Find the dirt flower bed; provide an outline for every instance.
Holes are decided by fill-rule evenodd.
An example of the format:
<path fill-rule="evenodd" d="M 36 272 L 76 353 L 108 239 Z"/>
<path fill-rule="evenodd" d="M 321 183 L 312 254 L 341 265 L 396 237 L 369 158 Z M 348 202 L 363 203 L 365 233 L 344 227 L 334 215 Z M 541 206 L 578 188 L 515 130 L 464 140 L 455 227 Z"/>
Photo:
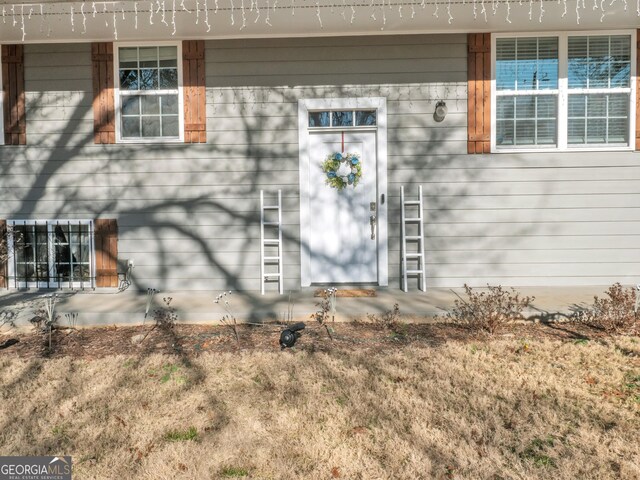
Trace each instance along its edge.
<path fill-rule="evenodd" d="M 23 358 L 40 357 L 54 358 L 68 356 L 87 358 L 99 358 L 116 354 L 131 355 L 155 353 L 197 355 L 206 352 L 234 352 L 248 350 L 279 351 L 278 339 L 283 326 L 268 323 L 263 326 L 238 325 L 239 342 L 230 329 L 217 325 L 193 325 L 177 324 L 172 328 L 166 329 L 143 326 L 76 329 L 63 328 L 54 330 L 52 337 L 52 349 L 48 350 L 48 338 L 36 332 L 8 335 L 3 338 L 19 342 L 0 350 L 0 355 L 18 356 Z M 398 324 L 396 328 L 385 328 L 369 323 L 329 323 L 333 339 L 321 328 L 313 322 L 307 322 L 307 326 L 296 346 L 297 350 L 309 351 L 324 350 L 341 346 L 362 349 L 392 349 L 414 344 L 435 346 L 448 341 L 472 342 L 485 340 L 489 337 L 458 325 L 442 323 L 420 324 Z M 520 323 L 512 325 L 505 333 L 497 334 L 495 338 L 578 339 L 607 339 L 607 334 L 580 324 L 560 323 L 546 325 L 537 323 Z M 141 337 L 145 337 L 143 341 L 137 342 Z M 4 341 L 0 336 L 0 345 Z"/>

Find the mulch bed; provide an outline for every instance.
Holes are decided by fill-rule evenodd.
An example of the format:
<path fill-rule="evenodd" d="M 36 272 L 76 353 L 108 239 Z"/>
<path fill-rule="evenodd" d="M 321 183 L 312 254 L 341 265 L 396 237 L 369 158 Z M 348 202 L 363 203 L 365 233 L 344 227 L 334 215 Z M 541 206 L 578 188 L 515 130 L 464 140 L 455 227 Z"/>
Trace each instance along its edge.
<path fill-rule="evenodd" d="M 170 328 L 154 328 L 150 325 L 77 329 L 55 329 L 52 335 L 52 349 L 48 349 L 48 336 L 36 331 L 29 333 L 13 333 L 0 338 L 0 357 L 7 356 L 26 358 L 56 358 L 68 356 L 87 359 L 100 358 L 113 355 L 136 355 L 158 353 L 196 356 L 204 352 L 279 351 L 279 337 L 283 326 L 269 323 L 262 326 L 238 325 L 239 342 L 229 327 L 217 325 L 195 325 L 177 324 Z M 419 324 L 401 324 L 393 329 L 370 323 L 328 323 L 332 339 L 325 328 L 315 323 L 307 322 L 307 327 L 296 344 L 295 350 L 316 351 L 343 348 L 375 351 L 401 348 L 408 345 L 419 345 L 435 347 L 449 341 L 473 342 L 494 338 L 539 339 L 558 339 L 569 341 L 584 339 L 604 339 L 606 334 L 583 325 L 565 322 L 545 324 L 539 323 L 523 323 L 513 325 L 503 333 L 499 333 L 490 337 L 485 334 L 473 332 L 459 325 L 441 323 Z M 147 336 L 142 342 L 134 343 L 131 338 L 137 335 Z"/>

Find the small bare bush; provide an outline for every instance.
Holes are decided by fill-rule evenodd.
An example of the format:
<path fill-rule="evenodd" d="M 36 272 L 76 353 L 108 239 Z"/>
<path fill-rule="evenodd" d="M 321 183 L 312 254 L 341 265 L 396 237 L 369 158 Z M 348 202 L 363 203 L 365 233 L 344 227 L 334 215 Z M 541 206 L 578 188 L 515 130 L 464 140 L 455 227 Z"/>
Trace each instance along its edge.
<path fill-rule="evenodd" d="M 611 334 L 635 334 L 640 333 L 640 312 L 637 308 L 636 299 L 637 292 L 631 287 L 627 288 L 623 287 L 620 283 L 615 283 L 605 292 L 608 298 L 600 298 L 594 295 L 594 304 L 588 309 L 578 311 L 575 315 L 575 319 L 579 322 L 583 323 Z"/>
<path fill-rule="evenodd" d="M 382 328 L 395 331 L 397 329 L 400 315 L 399 303 L 395 303 L 392 309 L 387 311 L 380 315 L 371 314 L 367 314 L 367 319 L 372 323 Z"/>
<path fill-rule="evenodd" d="M 493 286 L 487 285 L 487 291 L 476 292 L 465 283 L 466 300 L 459 296 L 455 301 L 453 309 L 445 315 L 446 319 L 455 323 L 464 325 L 473 330 L 486 332 L 490 334 L 496 333 L 499 329 L 516 320 L 523 319 L 522 311 L 536 299 L 532 296 L 521 297 L 519 293 L 513 288 L 506 290 L 499 286 Z"/>
<path fill-rule="evenodd" d="M 310 316 L 311 319 L 317 321 L 319 325 L 324 327 L 330 339 L 334 340 L 327 322 L 330 315 L 335 319 L 337 289 L 332 287 L 322 291 L 321 296 L 322 300 L 316 303 L 317 311 Z"/>

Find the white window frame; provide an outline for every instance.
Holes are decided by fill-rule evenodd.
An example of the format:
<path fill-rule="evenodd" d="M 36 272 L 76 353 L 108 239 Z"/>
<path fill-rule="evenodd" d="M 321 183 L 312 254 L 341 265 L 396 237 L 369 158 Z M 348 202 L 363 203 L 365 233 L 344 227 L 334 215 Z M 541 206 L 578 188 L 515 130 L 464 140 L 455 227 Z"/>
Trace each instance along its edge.
<path fill-rule="evenodd" d="M 95 237 L 94 224 L 93 220 L 79 219 L 11 219 L 7 221 L 8 231 L 7 235 L 8 265 L 8 279 L 15 279 L 7 285 L 11 288 L 59 289 L 66 288 L 74 289 L 95 288 L 96 261 L 95 254 Z M 89 225 L 90 249 L 91 249 L 89 263 L 89 281 L 58 281 L 54 279 L 49 281 L 30 281 L 18 280 L 16 277 L 15 264 L 15 255 L 13 227 L 24 225 L 33 225 L 36 224 L 46 224 L 48 237 L 47 242 L 48 272 L 52 272 L 55 263 L 52 253 L 55 247 L 52 228 L 58 223 L 68 223 L 85 225 Z"/>
<path fill-rule="evenodd" d="M 114 94 L 116 130 L 116 143 L 184 143 L 184 121 L 183 88 L 182 42 L 176 41 L 165 41 L 163 42 L 120 42 L 114 43 Z M 122 138 L 121 131 L 121 113 L 119 69 L 119 49 L 125 47 L 161 47 L 164 46 L 177 46 L 178 91 L 179 121 L 179 137 L 175 138 L 158 137 Z M 174 94 L 174 90 L 154 90 L 146 92 L 150 95 Z"/>
<path fill-rule="evenodd" d="M 2 64 L 1 57 L 0 59 L 0 146 L 4 145 L 4 136 L 5 138 L 4 131 L 4 91 L 3 86 L 2 67 L 1 69 Z M 0 43 L 0 51 L 2 45 Z"/>
<path fill-rule="evenodd" d="M 636 30 L 604 30 L 600 31 L 577 31 L 557 33 L 551 32 L 524 32 L 491 34 L 491 153 L 509 153 L 554 152 L 565 151 L 569 152 L 584 151 L 633 151 L 635 147 L 635 133 L 636 117 L 635 113 L 636 95 L 636 63 L 637 57 L 636 53 L 637 37 Z M 497 124 L 496 55 L 496 44 L 498 38 L 515 38 L 518 37 L 558 37 L 558 88 L 535 91 L 510 92 L 508 96 L 547 94 L 557 92 L 557 146 L 497 146 L 496 142 Z M 612 35 L 630 35 L 631 61 L 630 84 L 629 88 L 568 89 L 568 38 L 572 36 L 609 36 Z M 573 94 L 622 93 L 629 93 L 629 127 L 628 136 L 629 142 L 627 146 L 602 144 L 568 145 L 568 101 L 569 93 Z"/>

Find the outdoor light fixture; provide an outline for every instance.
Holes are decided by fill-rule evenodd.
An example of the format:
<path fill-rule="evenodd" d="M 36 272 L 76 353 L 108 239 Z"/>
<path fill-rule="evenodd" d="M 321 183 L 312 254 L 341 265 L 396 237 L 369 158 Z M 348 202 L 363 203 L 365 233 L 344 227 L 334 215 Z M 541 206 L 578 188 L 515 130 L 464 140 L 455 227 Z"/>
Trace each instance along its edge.
<path fill-rule="evenodd" d="M 305 323 L 301 322 L 290 326 L 286 329 L 281 332 L 280 338 L 280 342 L 281 349 L 290 348 L 294 346 L 296 341 L 301 335 L 300 331 L 305 329 Z"/>
<path fill-rule="evenodd" d="M 447 114 L 448 110 L 445 102 L 441 100 L 436 103 L 436 105 L 434 113 L 434 120 L 437 122 L 442 122 L 445 118 Z"/>

